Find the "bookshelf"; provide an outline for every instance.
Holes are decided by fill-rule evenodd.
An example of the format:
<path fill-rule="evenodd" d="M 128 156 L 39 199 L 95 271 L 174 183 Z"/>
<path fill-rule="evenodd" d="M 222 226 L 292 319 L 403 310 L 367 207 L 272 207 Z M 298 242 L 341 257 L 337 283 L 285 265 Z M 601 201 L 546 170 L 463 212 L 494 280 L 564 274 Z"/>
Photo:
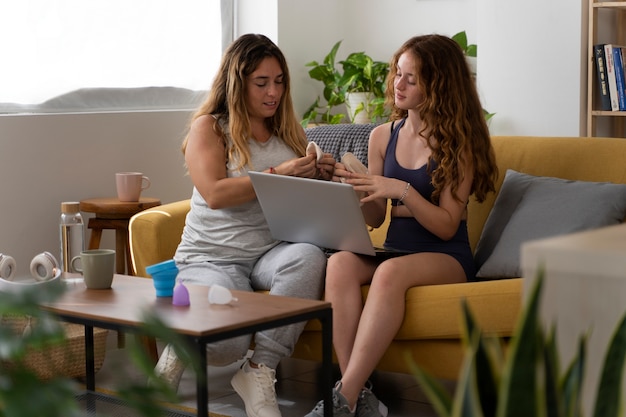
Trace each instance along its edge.
<path fill-rule="evenodd" d="M 587 92 L 587 136 L 599 136 L 626 137 L 626 111 L 602 111 L 600 100 L 599 85 L 594 55 L 594 45 L 602 43 L 621 45 L 626 45 L 626 1 L 603 1 L 589 0 L 589 9 L 588 13 L 589 23 L 588 49 Z"/>

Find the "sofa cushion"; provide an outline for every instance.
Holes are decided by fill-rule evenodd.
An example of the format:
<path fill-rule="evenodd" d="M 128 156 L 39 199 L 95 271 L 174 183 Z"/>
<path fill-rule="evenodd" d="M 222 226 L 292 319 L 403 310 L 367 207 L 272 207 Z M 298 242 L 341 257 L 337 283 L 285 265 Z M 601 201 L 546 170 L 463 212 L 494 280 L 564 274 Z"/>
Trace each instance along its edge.
<path fill-rule="evenodd" d="M 367 155 L 369 135 L 376 124 L 335 124 L 333 125 L 321 125 L 312 127 L 305 129 L 308 140 L 314 142 L 319 145 L 324 152 L 331 153 L 338 162 L 346 152 L 351 152 L 363 163 L 367 166 Z"/>
<path fill-rule="evenodd" d="M 626 185 L 601 182 L 574 181 L 557 178 L 533 176 L 508 169 L 503 184 L 487 220 L 476 249 L 475 258 L 478 270 L 477 275 L 478 279 L 520 277 L 520 248 L 523 242 L 620 223 L 626 217 Z"/>

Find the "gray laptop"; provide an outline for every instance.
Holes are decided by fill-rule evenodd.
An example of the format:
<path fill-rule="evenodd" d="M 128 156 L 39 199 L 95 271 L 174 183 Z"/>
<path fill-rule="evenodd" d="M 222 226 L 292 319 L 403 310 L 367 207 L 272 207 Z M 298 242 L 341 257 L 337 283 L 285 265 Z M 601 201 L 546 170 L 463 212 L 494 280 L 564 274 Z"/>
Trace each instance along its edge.
<path fill-rule="evenodd" d="M 249 174 L 257 196 L 274 238 L 285 241 L 311 243 L 326 249 L 343 250 L 374 256 L 376 252 L 370 239 L 357 196 L 351 185 L 341 183 L 251 171 Z"/>

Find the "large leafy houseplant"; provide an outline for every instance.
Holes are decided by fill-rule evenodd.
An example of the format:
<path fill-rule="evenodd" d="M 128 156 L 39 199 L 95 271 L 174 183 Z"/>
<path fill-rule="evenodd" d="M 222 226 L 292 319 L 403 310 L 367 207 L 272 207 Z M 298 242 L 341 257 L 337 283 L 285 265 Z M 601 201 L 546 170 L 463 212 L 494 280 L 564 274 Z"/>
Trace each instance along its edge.
<path fill-rule="evenodd" d="M 342 67 L 341 71 L 336 68 L 336 55 L 342 41 L 338 41 L 321 63 L 313 60 L 305 65 L 310 68 L 309 75 L 312 79 L 320 81 L 324 84 L 323 95 L 323 101 L 319 95 L 303 115 L 302 126 L 317 122 L 332 124 L 343 123 L 346 113 L 337 112 L 337 107 L 347 104 L 347 96 L 352 93 L 366 93 L 366 100 L 350 110 L 350 120 L 354 119 L 359 113 L 365 112 L 369 121 L 375 121 L 380 118 L 384 119 L 387 115 L 384 105 L 384 94 L 387 75 L 389 71 L 388 63 L 374 60 L 364 52 L 356 52 L 349 54 L 347 58 L 339 63 Z"/>
<path fill-rule="evenodd" d="M 453 399 L 439 382 L 415 365 L 411 358 L 407 358 L 415 375 L 439 416 L 494 417 L 581 417 L 581 397 L 584 372 L 586 341 L 585 335 L 580 337 L 577 353 L 563 374 L 560 373 L 555 327 L 547 335 L 539 323 L 538 314 L 540 293 L 544 275 L 541 271 L 512 337 L 509 351 L 504 355 L 497 340 L 483 336 L 466 303 L 463 304 L 465 330 L 464 337 L 466 350 L 464 362 Z M 598 387 L 593 417 L 617 417 L 621 415 L 622 376 L 626 352 L 626 315 L 615 330 L 607 351 Z"/>
<path fill-rule="evenodd" d="M 478 53 L 477 45 L 468 43 L 467 35 L 465 31 L 461 31 L 452 36 L 452 38 L 461 48 L 466 58 L 467 63 L 474 78 L 476 77 L 476 61 Z M 483 113 L 486 121 L 488 121 L 496 114 L 483 109 Z"/>

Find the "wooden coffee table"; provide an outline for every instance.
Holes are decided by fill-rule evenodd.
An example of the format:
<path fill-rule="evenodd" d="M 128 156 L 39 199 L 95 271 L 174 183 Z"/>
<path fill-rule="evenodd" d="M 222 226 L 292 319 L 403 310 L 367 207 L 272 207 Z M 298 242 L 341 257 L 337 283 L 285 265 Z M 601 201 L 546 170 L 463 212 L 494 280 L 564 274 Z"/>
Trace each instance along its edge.
<path fill-rule="evenodd" d="M 151 279 L 115 274 L 111 290 L 89 290 L 81 283 L 71 285 L 59 300 L 41 307 L 53 313 L 66 322 L 81 324 L 85 327 L 86 371 L 86 387 L 88 391 L 95 391 L 93 327 L 136 333 L 140 332 L 146 311 L 157 315 L 169 327 L 195 344 L 199 356 L 200 370 L 197 376 L 197 415 L 205 417 L 208 411 L 208 394 L 206 345 L 213 342 L 299 322 L 317 319 L 322 323 L 323 340 L 322 345 L 325 416 L 332 416 L 332 311 L 330 303 L 326 302 L 240 291 L 232 291 L 237 300 L 228 305 L 212 305 L 208 303 L 208 287 L 189 285 L 191 306 L 185 307 L 171 305 L 171 297 L 157 298 Z"/>

